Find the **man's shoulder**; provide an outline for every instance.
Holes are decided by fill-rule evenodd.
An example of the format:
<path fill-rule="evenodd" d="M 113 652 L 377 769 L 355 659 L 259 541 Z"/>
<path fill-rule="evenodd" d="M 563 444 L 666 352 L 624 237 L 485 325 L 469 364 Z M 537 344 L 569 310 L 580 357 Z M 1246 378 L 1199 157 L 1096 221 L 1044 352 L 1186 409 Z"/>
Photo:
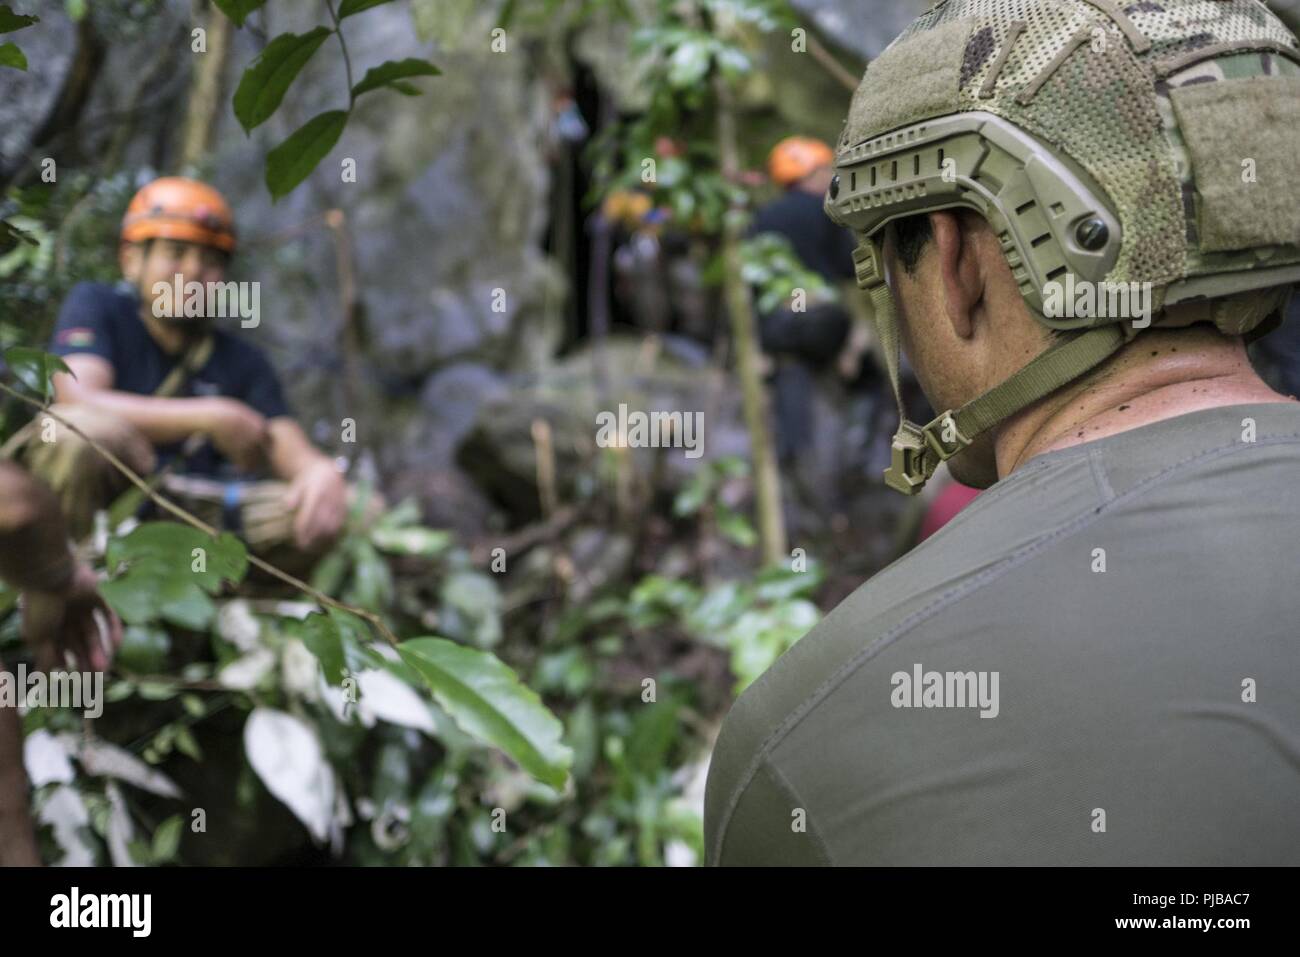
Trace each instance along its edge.
<path fill-rule="evenodd" d="M 844 794 L 834 785 L 852 775 L 838 767 L 848 754 L 863 775 L 881 774 L 894 752 L 878 735 L 889 735 L 890 685 L 896 672 L 943 661 L 994 661 L 1005 667 L 1012 648 L 1020 687 L 1041 687 L 1085 646 L 1110 663 L 1135 653 L 1134 634 L 1149 635 L 1156 620 L 1165 639 L 1185 641 L 1203 619 L 1226 614 L 1223 587 L 1208 589 L 1197 582 L 1224 581 L 1223 563 L 1244 581 L 1258 580 L 1266 563 L 1294 568 L 1297 499 L 1291 489 L 1300 450 L 1300 407 L 1288 404 L 1228 407 L 1187 415 L 1038 458 L 983 494 L 934 536 L 860 587 L 782 657 L 738 699 L 719 733 L 706 793 L 706 831 L 715 860 L 734 821 L 743 822 L 749 790 L 770 790 L 769 780 L 795 782 L 799 806 L 834 804 Z M 1108 575 L 1098 574 L 1098 555 L 1111 561 Z M 742 832 L 732 850 L 748 846 Z M 1108 615 L 1111 626 L 1094 625 Z"/>
<path fill-rule="evenodd" d="M 865 582 L 792 647 L 742 694 L 726 717 L 715 746 L 706 799 L 706 824 L 710 832 L 720 826 L 751 780 L 786 734 L 833 694 L 848 676 L 866 666 L 882 648 L 941 626 L 970 597 L 995 584 L 1006 569 L 1041 557 L 1069 522 L 1095 510 L 1097 482 L 1084 455 L 1042 467 L 1033 465 L 984 493 L 938 533 Z"/>
<path fill-rule="evenodd" d="M 864 583 L 786 653 L 738 699 L 726 721 L 720 743 L 747 750 L 778 734 L 831 690 L 838 676 L 870 658 L 880 645 L 934 624 L 964 601 L 991 588 L 1040 584 L 1061 572 L 1057 560 L 1079 561 L 1071 543 L 1084 528 L 1112 542 L 1130 539 L 1146 526 L 1132 517 L 1150 510 L 1153 495 L 1168 493 L 1200 505 L 1213 502 L 1246 508 L 1236 495 L 1238 477 L 1261 464 L 1264 451 L 1300 428 L 1300 404 L 1223 407 L 1170 419 L 1101 440 L 1039 457 L 980 495 L 933 536 Z M 1203 528 L 1191 524 L 1165 527 L 1162 533 L 1171 536 L 1207 534 Z M 1260 472 L 1251 485 L 1277 481 L 1275 467 L 1272 479 Z M 1249 442 L 1241 439 L 1243 421 L 1253 430 Z M 1296 455 L 1294 440 L 1290 451 L 1274 453 L 1288 461 Z"/>
<path fill-rule="evenodd" d="M 794 220 L 807 211 L 807 203 L 798 189 L 790 189 L 760 207 L 755 214 L 755 231 L 779 231 L 790 226 Z"/>
<path fill-rule="evenodd" d="M 1092 512 L 1099 500 L 1096 480 L 1085 455 L 1029 467 L 981 494 L 934 535 L 864 582 L 786 653 L 737 703 L 737 709 L 749 697 L 781 697 L 795 707 L 823 686 L 837 668 L 870 650 L 873 642 L 957 602 L 996 578 L 997 569 L 1009 561 L 1038 552 L 1075 518 Z"/>
<path fill-rule="evenodd" d="M 52 348 L 56 353 L 65 355 L 78 352 L 104 354 L 112 348 L 112 342 L 131 331 L 130 326 L 133 321 L 137 322 L 132 297 L 108 283 L 84 281 L 73 286 L 64 298 L 52 338 Z"/>
<path fill-rule="evenodd" d="M 1183 558 L 1185 550 L 1215 554 L 1243 546 L 1227 530 L 1268 528 L 1281 539 L 1290 534 L 1290 505 L 1266 505 L 1270 491 L 1294 503 L 1290 477 L 1300 453 L 1300 405 L 1273 404 L 1226 407 L 1178 417 L 1036 459 L 980 496 L 934 536 L 862 585 L 772 666 L 736 701 L 719 734 L 708 784 L 706 823 L 714 834 L 755 777 L 801 723 L 834 708 L 837 694 L 856 694 L 853 681 L 906 646 L 934 647 L 959 642 L 968 654 L 1025 630 L 1041 636 L 1068 636 L 1069 628 L 1053 628 L 1059 604 L 1041 598 L 1071 593 L 1079 610 L 1100 599 L 1079 587 L 1080 580 L 1106 586 L 1109 605 L 1128 605 L 1126 588 L 1152 588 L 1150 563 L 1143 562 L 1144 575 L 1093 575 L 1099 544 L 1115 558 L 1150 553 Z M 1060 646 L 1055 641 L 1026 641 L 1020 653 L 1035 658 L 1024 669 L 1048 665 Z M 1179 563 L 1163 566 L 1171 581 L 1159 586 L 1172 592 L 1178 585 Z M 1242 521 L 1208 524 L 1193 517 L 1239 515 Z M 1122 643 L 1127 631 L 1110 636 Z"/>
<path fill-rule="evenodd" d="M 113 284 L 97 281 L 81 281 L 71 287 L 64 299 L 62 314 L 60 318 L 61 323 L 66 319 L 107 317 L 111 320 L 124 313 L 134 315 L 132 296 Z"/>

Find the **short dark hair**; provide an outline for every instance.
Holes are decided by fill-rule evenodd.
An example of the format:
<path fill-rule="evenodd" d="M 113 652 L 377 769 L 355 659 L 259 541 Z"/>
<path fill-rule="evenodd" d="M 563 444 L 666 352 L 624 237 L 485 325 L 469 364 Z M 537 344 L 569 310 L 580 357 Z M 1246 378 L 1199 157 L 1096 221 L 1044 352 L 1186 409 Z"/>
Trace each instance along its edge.
<path fill-rule="evenodd" d="M 896 220 L 892 223 L 895 233 L 897 258 L 908 275 L 914 275 L 925 246 L 934 236 L 929 215 L 923 213 L 909 216 Z"/>

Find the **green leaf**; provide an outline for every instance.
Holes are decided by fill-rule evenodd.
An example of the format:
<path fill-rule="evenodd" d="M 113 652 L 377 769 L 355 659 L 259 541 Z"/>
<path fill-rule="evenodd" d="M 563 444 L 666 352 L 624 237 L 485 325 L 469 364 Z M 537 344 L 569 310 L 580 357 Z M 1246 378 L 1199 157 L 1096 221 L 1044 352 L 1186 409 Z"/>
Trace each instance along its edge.
<path fill-rule="evenodd" d="M 724 76 L 730 79 L 734 79 L 749 72 L 752 66 L 749 59 L 744 52 L 734 47 L 725 46 L 717 51 L 717 56 L 719 67 Z"/>
<path fill-rule="evenodd" d="M 35 247 L 40 247 L 40 241 L 10 221 L 6 220 L 0 220 L 0 249 L 7 252 L 16 242 L 20 241 Z"/>
<path fill-rule="evenodd" d="M 237 26 L 242 28 L 248 16 L 265 4 L 266 0 L 214 0 L 215 5 Z"/>
<path fill-rule="evenodd" d="M 737 695 L 769 668 L 777 658 L 791 647 L 815 626 L 821 616 L 817 606 L 806 600 L 796 599 L 763 609 L 752 609 L 740 615 L 722 634 L 722 643 L 731 649 L 731 671 L 738 679 L 734 690 Z"/>
<path fill-rule="evenodd" d="M 176 735 L 176 749 L 199 763 L 203 760 L 202 750 L 188 727 L 182 725 L 178 727 Z"/>
<path fill-rule="evenodd" d="M 343 0 L 339 7 L 338 14 L 340 20 L 366 10 L 393 1 L 391 0 Z"/>
<path fill-rule="evenodd" d="M 319 27 L 305 34 L 282 34 L 273 39 L 243 75 L 233 98 L 233 108 L 237 118 L 246 131 L 250 131 L 268 119 L 279 106 L 288 88 L 310 58 L 333 31 L 325 27 Z"/>
<path fill-rule="evenodd" d="M 747 476 L 750 471 L 749 462 L 737 456 L 726 456 L 713 461 L 713 469 L 720 475 L 727 478 L 737 478 Z"/>
<path fill-rule="evenodd" d="M 667 79 L 670 86 L 676 89 L 684 89 L 695 86 L 703 79 L 708 70 L 710 61 L 710 50 L 704 42 L 688 41 L 675 49 L 669 58 Z"/>
<path fill-rule="evenodd" d="M 125 537 L 110 539 L 105 560 L 111 570 L 125 563 L 127 571 L 101 586 L 101 593 L 127 624 L 139 625 L 160 620 L 193 630 L 202 630 L 212 623 L 216 609 L 208 594 L 220 593 L 226 583 L 238 584 L 247 570 L 247 556 L 242 541 L 227 532 L 214 540 L 202 531 L 175 522 L 151 522 L 139 526 Z M 203 549 L 201 560 L 195 549 Z"/>
<path fill-rule="evenodd" d="M 165 621 L 195 631 L 205 630 L 212 622 L 216 614 L 215 605 L 205 592 L 194 582 L 173 580 L 166 583 L 159 594 L 158 615 Z"/>
<path fill-rule="evenodd" d="M 175 815 L 163 822 L 154 833 L 151 851 L 151 855 L 154 863 L 160 863 L 172 860 L 179 849 L 182 824 L 182 816 Z"/>
<path fill-rule="evenodd" d="M 327 613 L 337 626 L 343 652 L 346 668 L 354 673 L 369 669 L 386 667 L 397 662 L 391 662 L 374 650 L 370 643 L 370 628 L 363 620 L 352 614 L 335 608 L 329 608 Z"/>
<path fill-rule="evenodd" d="M 371 531 L 371 541 L 376 548 L 387 553 L 432 558 L 446 551 L 454 541 L 451 532 L 420 527 L 391 528 L 377 527 Z"/>
<path fill-rule="evenodd" d="M 824 567 L 814 560 L 808 560 L 804 571 L 796 571 L 785 565 L 764 568 L 755 579 L 755 591 L 758 599 L 768 602 L 780 602 L 799 597 L 810 597 L 822 583 L 825 577 Z"/>
<path fill-rule="evenodd" d="M 152 701 L 165 701 L 176 697 L 177 692 L 174 686 L 159 682 L 146 682 L 138 684 L 137 692 L 142 699 Z"/>
<path fill-rule="evenodd" d="M 39 22 L 39 16 L 16 14 L 8 4 L 0 4 L 0 33 L 7 33 L 22 29 Z"/>
<path fill-rule="evenodd" d="M 667 765 L 669 751 L 680 732 L 678 718 L 680 703 L 675 696 L 667 695 L 655 702 L 648 704 L 636 711 L 631 730 L 625 742 L 628 763 L 639 775 L 650 778 Z"/>
<path fill-rule="evenodd" d="M 345 548 L 340 546 L 333 549 L 322 559 L 318 563 L 312 573 L 310 583 L 313 588 L 328 595 L 334 596 L 349 572 L 349 557 Z"/>
<path fill-rule="evenodd" d="M 26 71 L 28 64 L 26 57 L 20 48 L 12 42 L 0 44 L 0 67 L 8 67 Z"/>
<path fill-rule="evenodd" d="M 72 373 L 65 362 L 59 357 L 41 350 L 27 347 L 11 347 L 3 352 L 4 362 L 20 383 L 48 400 L 52 392 L 51 377 L 56 372 Z"/>
<path fill-rule="evenodd" d="M 572 759 L 572 751 L 561 742 L 563 727 L 532 690 L 520 683 L 515 672 L 493 655 L 438 638 L 424 637 L 405 641 L 397 647 L 402 659 L 423 677 L 437 701 L 466 733 L 502 750 L 532 776 L 558 790 L 563 788 Z"/>
<path fill-rule="evenodd" d="M 157 617 L 157 602 L 152 590 L 138 580 L 134 580 L 128 575 L 113 581 L 102 582 L 99 587 L 100 594 L 116 614 L 128 625 L 143 625 L 155 621 Z"/>
<path fill-rule="evenodd" d="M 330 685 L 340 686 L 344 676 L 345 660 L 342 636 L 336 621 L 327 615 L 314 613 L 304 620 L 302 630 L 302 639 L 307 648 L 320 662 L 326 680 Z"/>
<path fill-rule="evenodd" d="M 408 58 L 401 60 L 391 60 L 369 69 L 361 81 L 353 87 L 352 94 L 354 98 L 372 90 L 387 86 L 400 89 L 404 86 L 418 93 L 417 89 L 407 84 L 400 84 L 400 80 L 411 77 L 440 75 L 441 71 L 433 64 L 417 58 Z"/>
<path fill-rule="evenodd" d="M 693 608 L 686 612 L 683 623 L 693 635 L 706 642 L 716 643 L 716 636 L 722 631 L 752 604 L 750 593 L 737 582 L 726 581 L 712 587 Z"/>
<path fill-rule="evenodd" d="M 391 601 L 394 593 L 394 579 L 388 563 L 370 543 L 364 540 L 355 540 L 353 547 L 353 580 L 345 595 L 349 603 L 366 608 L 386 608 Z"/>
<path fill-rule="evenodd" d="M 451 574 L 444 583 L 441 590 L 444 618 L 455 620 L 447 625 L 458 629 L 452 635 L 467 640 L 480 647 L 490 647 L 498 643 L 502 636 L 501 620 L 501 594 L 492 576 L 466 569 Z"/>
<path fill-rule="evenodd" d="M 162 620 L 192 630 L 204 630 L 215 616 L 215 607 L 206 593 L 194 581 L 179 578 L 155 563 L 132 567 L 126 573 L 111 581 L 100 583 L 100 594 L 127 625 L 144 625 Z"/>
<path fill-rule="evenodd" d="M 318 115 L 294 133 L 283 143 L 267 154 L 266 183 L 274 199 L 278 199 L 287 194 L 306 178 L 337 142 L 346 124 L 348 116 L 347 111 L 335 110 Z"/>
<path fill-rule="evenodd" d="M 395 507 L 386 512 L 376 521 L 375 526 L 385 528 L 400 528 L 418 524 L 421 518 L 420 508 L 413 498 L 407 497 Z"/>
<path fill-rule="evenodd" d="M 674 498 L 673 507 L 673 514 L 677 517 L 686 517 L 697 513 L 703 506 L 713 491 L 713 473 L 707 470 L 700 470 Z"/>
<path fill-rule="evenodd" d="M 757 541 L 757 535 L 753 527 L 743 515 L 723 504 L 719 503 L 716 510 L 715 517 L 719 531 L 727 538 L 736 544 L 745 548 L 752 547 Z"/>
<path fill-rule="evenodd" d="M 243 542 L 231 533 L 224 533 L 215 540 L 202 531 L 176 522 L 158 521 L 139 525 L 124 537 L 111 539 L 106 554 L 107 563 L 112 568 L 123 562 L 133 566 L 149 564 L 159 566 L 166 577 L 175 576 L 182 580 L 190 580 L 212 595 L 220 592 L 225 581 L 233 585 L 242 581 L 247 569 L 247 553 Z M 202 549 L 201 562 L 195 549 Z"/>
<path fill-rule="evenodd" d="M 171 643 L 169 633 L 165 629 L 139 626 L 130 626 L 124 629 L 123 641 L 116 655 L 117 664 L 129 671 L 140 674 L 157 674 L 164 670 Z"/>

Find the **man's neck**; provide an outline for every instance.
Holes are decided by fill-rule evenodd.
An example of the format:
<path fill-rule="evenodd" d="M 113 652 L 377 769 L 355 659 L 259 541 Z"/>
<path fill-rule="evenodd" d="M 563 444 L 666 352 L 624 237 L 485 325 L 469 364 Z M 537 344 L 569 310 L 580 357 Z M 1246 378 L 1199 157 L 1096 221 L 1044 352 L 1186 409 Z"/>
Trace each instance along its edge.
<path fill-rule="evenodd" d="M 995 439 L 996 461 L 1000 479 L 1036 456 L 1199 410 L 1238 404 L 1295 401 L 1273 391 L 1254 373 L 1241 340 L 1224 337 L 1209 329 L 1144 332 L 1099 370 L 1073 386 L 1028 408 L 1008 422 Z"/>

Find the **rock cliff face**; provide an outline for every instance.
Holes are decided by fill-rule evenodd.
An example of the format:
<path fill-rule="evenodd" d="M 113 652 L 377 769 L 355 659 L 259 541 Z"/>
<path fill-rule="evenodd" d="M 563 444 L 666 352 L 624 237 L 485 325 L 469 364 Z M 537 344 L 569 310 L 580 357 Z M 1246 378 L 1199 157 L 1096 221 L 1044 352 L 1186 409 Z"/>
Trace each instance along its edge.
<path fill-rule="evenodd" d="M 548 255 L 559 169 L 573 157 L 555 136 L 554 97 L 585 70 L 616 109 L 636 110 L 639 90 L 627 67 L 628 28 L 597 24 L 567 37 L 512 28 L 504 54 L 489 50 L 497 3 L 462 0 L 416 0 L 380 6 L 343 22 L 356 77 L 385 59 L 430 57 L 444 73 L 418 82 L 424 95 L 409 98 L 387 90 L 362 97 L 340 143 L 302 186 L 274 205 L 263 183 L 264 154 L 313 116 L 346 105 L 346 78 L 337 44 L 319 49 L 272 119 L 247 137 L 231 113 L 230 98 L 241 72 L 271 35 L 308 30 L 326 20 L 322 5 L 271 1 L 247 28 L 233 32 L 208 159 L 199 170 L 231 198 L 246 245 L 238 277 L 262 282 L 263 326 L 251 334 L 272 353 L 298 406 L 321 412 L 313 427 L 320 441 L 336 441 L 342 417 L 356 419 L 359 442 L 374 450 L 386 475 L 419 470 L 447 473 L 445 487 L 466 488 L 455 466 L 456 439 L 469 433 L 474 415 L 549 370 L 565 332 L 567 309 L 586 289 L 573 289 L 573 270 Z M 191 75 L 203 54 L 192 51 L 193 5 L 187 0 L 171 0 L 146 16 L 129 0 L 90 4 L 89 21 L 79 26 L 68 18 L 64 0 L 31 0 L 18 6 L 43 18 L 21 37 L 33 68 L 0 76 L 0 168 L 11 176 L 51 151 L 73 166 L 104 158 L 147 177 L 153 171 L 174 172 Z M 795 131 L 835 137 L 848 104 L 848 90 L 806 56 L 792 58 L 786 38 L 771 37 L 762 54 L 765 69 L 745 98 L 750 161 L 758 162 L 774 138 Z M 923 3 L 796 0 L 795 7 L 851 74 L 888 42 Z M 344 211 L 359 304 L 358 353 L 350 363 L 345 353 L 337 246 L 317 218 L 327 208 Z M 73 133 L 35 148 L 31 145 L 73 72 L 89 66 L 95 73 Z M 453 504 L 454 515 L 481 515 L 483 503 Z M 342 175 L 346 160 L 355 162 L 355 183 Z"/>

